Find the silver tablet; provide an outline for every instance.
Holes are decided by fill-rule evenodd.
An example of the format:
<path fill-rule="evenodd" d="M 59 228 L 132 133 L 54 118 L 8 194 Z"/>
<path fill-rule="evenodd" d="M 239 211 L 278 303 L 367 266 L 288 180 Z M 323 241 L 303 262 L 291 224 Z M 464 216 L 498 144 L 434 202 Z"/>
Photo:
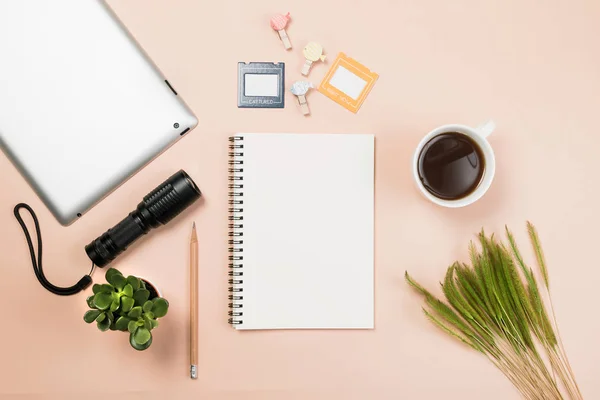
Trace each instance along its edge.
<path fill-rule="evenodd" d="M 0 145 L 62 225 L 68 225 L 197 124 L 196 118 L 104 3 L 98 0 L 5 0 L 0 2 L 0 133 Z"/>

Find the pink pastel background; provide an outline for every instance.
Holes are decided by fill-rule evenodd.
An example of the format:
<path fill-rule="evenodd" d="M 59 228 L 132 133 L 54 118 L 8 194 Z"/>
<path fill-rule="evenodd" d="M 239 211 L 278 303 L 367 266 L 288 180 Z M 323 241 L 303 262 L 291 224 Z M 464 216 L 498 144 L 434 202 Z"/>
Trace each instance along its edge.
<path fill-rule="evenodd" d="M 201 120 L 198 127 L 68 229 L 59 225 L 4 155 L 0 155 L 0 327 L 0 397 L 44 399 L 103 398 L 121 393 L 129 399 L 428 399 L 503 400 L 520 398 L 508 381 L 483 358 L 446 337 L 423 318 L 420 299 L 402 281 L 405 269 L 434 291 L 449 262 L 466 257 L 466 244 L 480 228 L 499 233 L 507 223 L 525 246 L 525 220 L 534 221 L 540 232 L 550 266 L 554 299 L 565 344 L 586 400 L 600 398 L 600 327 L 596 293 L 600 276 L 597 254 L 598 201 L 600 82 L 600 53 L 598 49 L 600 2 L 593 0 L 465 0 L 277 1 L 111 0 L 112 7 Z M 235 132 L 298 132 L 363 133 L 376 134 L 376 329 L 367 331 L 274 331 L 238 332 L 227 326 L 227 156 L 226 137 Z M 82 321 L 87 293 L 64 299 L 48 293 L 35 280 L 23 235 L 11 212 L 16 202 L 28 202 L 39 214 L 45 242 L 44 264 L 50 281 L 69 286 L 87 272 L 90 264 L 82 247 L 130 211 L 148 191 L 179 168 L 187 170 L 204 192 L 204 202 L 131 248 L 114 266 L 129 274 L 137 274 L 155 280 L 171 303 L 171 310 L 157 331 L 151 349 L 141 354 L 131 349 L 124 334 L 102 333 Z M 287 86 L 300 77 L 302 45 L 313 40 L 322 43 L 331 60 L 342 50 L 381 75 L 358 115 L 352 114 L 315 91 L 307 95 L 313 116 L 302 118 L 292 95 L 287 93 L 285 110 L 244 110 L 236 108 L 237 61 L 285 61 Z M 497 156 L 497 176 L 491 190 L 478 204 L 459 210 L 442 209 L 425 201 L 412 185 L 410 155 L 422 136 L 437 126 L 448 123 L 477 124 L 492 117 L 499 127 L 490 139 Z M 200 227 L 200 358 L 198 382 L 188 379 L 188 240 L 192 220 Z M 288 32 L 295 49 L 287 54 L 269 24 L 270 14 L 291 11 L 293 19 Z M 309 78 L 317 85 L 329 66 L 317 63 Z M 104 280 L 99 270 L 94 279 Z"/>

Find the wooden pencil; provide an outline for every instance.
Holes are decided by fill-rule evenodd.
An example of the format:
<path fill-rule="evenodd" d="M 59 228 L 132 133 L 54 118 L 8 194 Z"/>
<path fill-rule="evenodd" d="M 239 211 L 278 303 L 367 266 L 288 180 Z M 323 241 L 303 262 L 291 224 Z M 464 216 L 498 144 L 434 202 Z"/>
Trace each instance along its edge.
<path fill-rule="evenodd" d="M 198 347 L 198 242 L 195 221 L 193 224 L 190 245 L 190 377 L 193 379 L 197 379 Z"/>

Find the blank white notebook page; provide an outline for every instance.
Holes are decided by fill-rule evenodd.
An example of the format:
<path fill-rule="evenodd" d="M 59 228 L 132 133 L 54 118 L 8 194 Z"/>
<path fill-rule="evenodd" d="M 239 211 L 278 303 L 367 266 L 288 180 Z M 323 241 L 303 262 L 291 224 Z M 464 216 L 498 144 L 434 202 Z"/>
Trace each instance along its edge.
<path fill-rule="evenodd" d="M 244 282 L 234 286 L 242 289 L 240 305 L 237 329 L 262 329 L 359 328 L 368 329 L 374 327 L 374 135 L 310 134 L 241 134 L 242 140 L 236 143 L 243 144 L 242 171 L 238 175 L 243 178 L 243 206 L 243 211 L 236 214 L 243 217 L 241 257 L 243 276 L 238 278 Z"/>

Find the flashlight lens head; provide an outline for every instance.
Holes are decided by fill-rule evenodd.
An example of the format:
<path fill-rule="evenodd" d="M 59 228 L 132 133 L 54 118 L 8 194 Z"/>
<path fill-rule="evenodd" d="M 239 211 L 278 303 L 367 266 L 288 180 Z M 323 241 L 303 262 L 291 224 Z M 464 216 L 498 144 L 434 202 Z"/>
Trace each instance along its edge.
<path fill-rule="evenodd" d="M 144 208 L 159 223 L 163 225 L 170 221 L 178 215 L 201 196 L 201 193 L 197 186 L 185 171 L 181 170 L 168 179 L 161 185 L 144 197 L 143 201 L 138 207 L 138 209 Z"/>

